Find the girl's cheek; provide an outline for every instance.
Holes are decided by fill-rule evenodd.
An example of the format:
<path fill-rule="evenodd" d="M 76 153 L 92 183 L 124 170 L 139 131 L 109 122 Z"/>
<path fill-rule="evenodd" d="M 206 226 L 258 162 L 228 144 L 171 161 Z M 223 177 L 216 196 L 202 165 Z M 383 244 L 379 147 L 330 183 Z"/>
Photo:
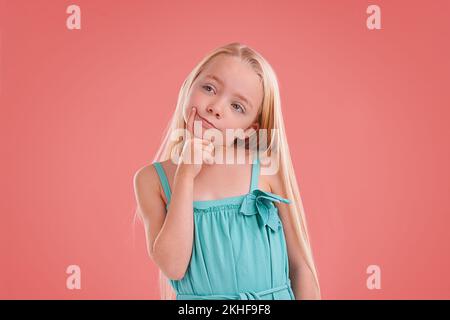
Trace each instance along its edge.
<path fill-rule="evenodd" d="M 197 102 L 198 100 L 197 96 L 196 98 L 196 93 L 193 92 L 192 91 L 188 97 L 187 102 L 183 111 L 183 116 L 186 123 L 191 110 L 194 106 L 198 108 L 199 107 Z"/>
<path fill-rule="evenodd" d="M 190 106 L 194 106 L 199 107 L 198 104 L 200 104 L 204 98 L 203 99 L 201 93 L 199 93 L 196 89 L 196 91 L 192 93 L 189 100 L 190 102 Z"/>
<path fill-rule="evenodd" d="M 185 117 L 185 121 L 187 121 L 187 117 L 188 117 L 192 107 L 196 107 L 198 111 L 199 110 L 202 109 L 205 104 L 205 100 L 197 96 L 193 95 L 191 95 L 190 100 L 189 98 L 188 102 L 185 107 L 184 113 Z"/>

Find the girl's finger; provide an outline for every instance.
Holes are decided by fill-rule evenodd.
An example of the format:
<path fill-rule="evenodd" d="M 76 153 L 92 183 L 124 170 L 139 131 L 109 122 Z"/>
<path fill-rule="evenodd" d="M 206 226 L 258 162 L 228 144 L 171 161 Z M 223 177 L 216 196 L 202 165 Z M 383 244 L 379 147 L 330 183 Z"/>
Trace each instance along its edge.
<path fill-rule="evenodd" d="M 208 164 L 213 164 L 213 160 L 214 161 L 212 156 L 207 152 L 204 152 L 203 155 L 203 161 Z"/>
<path fill-rule="evenodd" d="M 215 156 L 213 151 L 209 150 L 205 150 L 204 153 L 207 158 L 211 158 L 209 159 L 215 160 Z"/>
<path fill-rule="evenodd" d="M 194 140 L 199 141 L 197 142 L 201 145 L 208 145 L 209 141 L 201 138 L 195 137 L 194 136 Z"/>
<path fill-rule="evenodd" d="M 201 139 L 202 141 L 202 145 L 204 145 L 209 147 L 213 146 L 211 147 L 214 147 L 214 144 L 209 140 L 205 139 Z"/>
<path fill-rule="evenodd" d="M 208 147 L 206 148 L 211 152 L 213 152 L 215 150 L 215 146 L 212 142 L 208 141 L 210 140 L 202 139 L 202 146 Z"/>
<path fill-rule="evenodd" d="M 187 122 L 187 129 L 191 134 L 193 137 L 193 132 L 194 128 L 193 128 L 195 116 L 196 114 L 196 109 L 197 108 L 193 107 L 190 112 L 189 115 Z"/>
<path fill-rule="evenodd" d="M 199 138 L 201 141 L 203 146 L 204 145 L 209 145 L 210 141 L 205 139 L 201 139 Z"/>
<path fill-rule="evenodd" d="M 211 143 L 210 143 L 206 145 L 206 151 L 207 149 L 212 155 L 215 149 L 213 144 Z"/>
<path fill-rule="evenodd" d="M 208 141 L 200 138 L 194 137 L 195 143 L 197 145 L 203 148 L 203 147 L 208 146 L 209 143 L 207 142 Z"/>
<path fill-rule="evenodd" d="M 211 153 L 214 149 L 215 151 L 215 145 L 213 143 L 209 142 L 203 142 L 202 147 L 203 147 L 210 151 Z"/>

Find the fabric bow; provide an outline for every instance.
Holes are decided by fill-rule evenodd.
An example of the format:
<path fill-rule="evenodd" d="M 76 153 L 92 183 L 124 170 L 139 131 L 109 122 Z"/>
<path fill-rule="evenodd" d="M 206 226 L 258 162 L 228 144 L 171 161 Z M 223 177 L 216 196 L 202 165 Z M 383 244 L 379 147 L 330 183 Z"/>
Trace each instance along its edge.
<path fill-rule="evenodd" d="M 290 200 L 281 197 L 275 194 L 268 192 L 263 191 L 259 189 L 255 189 L 246 196 L 240 208 L 240 213 L 248 216 L 258 214 L 260 223 L 264 226 L 268 226 L 274 231 L 278 231 L 281 225 L 281 222 L 277 213 L 277 209 L 273 202 L 279 202 L 290 203 Z"/>

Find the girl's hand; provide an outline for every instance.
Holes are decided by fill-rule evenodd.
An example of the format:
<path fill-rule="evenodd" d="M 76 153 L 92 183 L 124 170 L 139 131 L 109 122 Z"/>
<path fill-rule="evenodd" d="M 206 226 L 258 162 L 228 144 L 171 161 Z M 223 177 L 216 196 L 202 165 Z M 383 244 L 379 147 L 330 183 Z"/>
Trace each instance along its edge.
<path fill-rule="evenodd" d="M 183 148 L 181 155 L 181 161 L 179 167 L 181 166 L 183 171 L 187 171 L 195 178 L 201 170 L 203 163 L 209 164 L 213 164 L 214 160 L 214 146 L 212 142 L 206 139 L 198 138 L 194 136 L 194 122 L 196 113 L 196 109 L 195 107 L 191 109 L 187 122 L 187 129 L 191 136 L 188 136 Z"/>

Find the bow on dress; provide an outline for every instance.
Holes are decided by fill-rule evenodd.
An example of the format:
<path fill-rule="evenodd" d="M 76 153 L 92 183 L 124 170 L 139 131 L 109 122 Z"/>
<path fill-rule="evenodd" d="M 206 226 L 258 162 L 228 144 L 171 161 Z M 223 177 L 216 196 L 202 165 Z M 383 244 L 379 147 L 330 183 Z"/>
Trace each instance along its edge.
<path fill-rule="evenodd" d="M 239 212 L 247 216 L 258 214 L 260 223 L 265 226 L 269 226 L 273 231 L 278 231 L 281 225 L 281 222 L 277 213 L 277 209 L 273 202 L 283 202 L 289 204 L 290 200 L 281 197 L 275 194 L 258 189 L 254 189 L 254 190 L 246 195 L 241 205 Z"/>

